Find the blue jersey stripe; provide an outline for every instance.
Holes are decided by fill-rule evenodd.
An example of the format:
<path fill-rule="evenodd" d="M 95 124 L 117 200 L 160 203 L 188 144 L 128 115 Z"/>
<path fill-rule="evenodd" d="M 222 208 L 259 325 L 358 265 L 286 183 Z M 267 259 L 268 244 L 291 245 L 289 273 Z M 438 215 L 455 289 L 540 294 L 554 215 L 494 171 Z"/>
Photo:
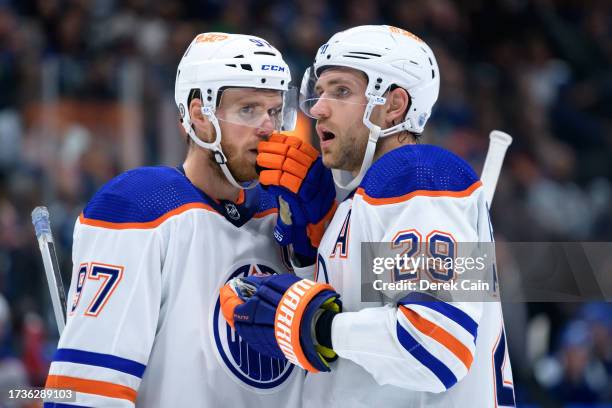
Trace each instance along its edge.
<path fill-rule="evenodd" d="M 397 336 L 402 346 L 416 359 L 433 373 L 442 383 L 445 387 L 447 389 L 453 386 L 457 382 L 457 378 L 449 368 L 442 362 L 430 353 L 398 323 L 396 324 L 397 330 Z"/>
<path fill-rule="evenodd" d="M 76 405 L 63 403 L 47 402 L 43 403 L 43 408 L 88 408 L 90 407 L 80 405 Z"/>
<path fill-rule="evenodd" d="M 471 334 L 476 341 L 478 324 L 467 314 L 460 309 L 450 304 L 440 300 L 430 295 L 420 292 L 412 292 L 400 300 L 398 303 L 405 306 L 406 305 L 414 304 L 426 307 L 436 311 L 451 319 L 461 326 Z"/>
<path fill-rule="evenodd" d="M 57 350 L 53 360 L 59 362 L 68 362 L 103 367 L 111 369 L 142 378 L 146 366 L 135 361 L 119 357 L 112 355 L 92 352 L 74 349 L 67 349 L 63 348 Z"/>

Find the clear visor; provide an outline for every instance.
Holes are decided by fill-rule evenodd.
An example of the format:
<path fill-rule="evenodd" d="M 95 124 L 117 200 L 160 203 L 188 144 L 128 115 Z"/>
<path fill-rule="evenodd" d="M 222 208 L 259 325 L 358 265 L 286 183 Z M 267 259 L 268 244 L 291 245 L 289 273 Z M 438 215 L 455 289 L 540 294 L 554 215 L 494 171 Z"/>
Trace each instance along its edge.
<path fill-rule="evenodd" d="M 299 103 L 300 109 L 308 116 L 314 119 L 319 119 L 323 113 L 336 106 L 343 104 L 366 107 L 367 101 L 363 93 L 357 93 L 354 84 L 349 81 L 343 81 L 340 74 L 336 74 L 334 79 L 328 80 L 319 80 L 315 74 L 315 70 L 311 67 L 306 70 L 300 88 Z"/>
<path fill-rule="evenodd" d="M 279 131 L 292 131 L 295 127 L 297 116 L 297 89 L 293 87 L 286 91 L 281 91 L 268 89 L 246 88 L 228 88 L 222 91 L 215 114 L 219 121 L 272 132 Z"/>

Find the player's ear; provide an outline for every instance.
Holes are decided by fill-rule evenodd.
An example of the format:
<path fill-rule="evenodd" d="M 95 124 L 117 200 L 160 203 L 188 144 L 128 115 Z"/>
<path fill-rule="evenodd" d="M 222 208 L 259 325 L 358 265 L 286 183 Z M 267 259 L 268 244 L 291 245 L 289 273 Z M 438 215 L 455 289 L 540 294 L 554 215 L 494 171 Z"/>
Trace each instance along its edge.
<path fill-rule="evenodd" d="M 204 117 L 201 110 L 202 106 L 201 100 L 199 98 L 195 98 L 190 101 L 189 107 L 189 112 L 192 124 L 196 134 L 199 138 L 209 143 L 214 136 L 214 130 L 212 127 L 212 125 L 208 119 Z"/>
<path fill-rule="evenodd" d="M 389 125 L 393 124 L 397 124 L 403 122 L 406 113 L 409 106 L 410 101 L 410 97 L 405 89 L 400 88 L 396 88 L 391 91 L 387 94 L 386 113 L 386 121 Z"/>
<path fill-rule="evenodd" d="M 201 111 L 202 105 L 201 100 L 198 98 L 193 98 L 190 103 L 189 106 L 189 114 L 192 121 L 193 122 L 198 121 L 202 121 L 205 119 L 204 118 Z"/>

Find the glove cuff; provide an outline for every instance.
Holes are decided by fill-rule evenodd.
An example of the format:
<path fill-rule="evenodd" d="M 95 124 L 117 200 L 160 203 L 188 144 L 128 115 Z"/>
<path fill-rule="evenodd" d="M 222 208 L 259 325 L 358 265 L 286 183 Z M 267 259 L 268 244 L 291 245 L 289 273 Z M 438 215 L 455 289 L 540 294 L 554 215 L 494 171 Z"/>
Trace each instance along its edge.
<path fill-rule="evenodd" d="M 337 312 L 329 310 L 324 310 L 322 314 L 318 318 L 315 324 L 315 330 L 316 340 L 320 345 L 329 349 L 333 349 L 331 332 L 332 330 L 332 324 L 333 320 L 337 313 Z"/>
<path fill-rule="evenodd" d="M 305 351 L 302 347 L 300 336 L 301 334 L 301 323 L 311 301 L 323 291 L 328 291 L 333 294 L 337 295 L 332 287 L 328 284 L 316 283 L 307 279 L 303 279 L 294 283 L 283 295 L 277 307 L 274 321 L 275 335 L 276 340 L 282 352 L 289 361 L 311 372 L 315 373 L 325 369 L 322 363 L 317 365 L 317 369 L 306 356 Z"/>
<path fill-rule="evenodd" d="M 244 302 L 239 296 L 230 283 L 228 283 L 221 288 L 220 293 L 220 299 L 221 309 L 224 317 L 228 324 L 234 329 L 234 312 L 236 307 L 244 303 Z"/>

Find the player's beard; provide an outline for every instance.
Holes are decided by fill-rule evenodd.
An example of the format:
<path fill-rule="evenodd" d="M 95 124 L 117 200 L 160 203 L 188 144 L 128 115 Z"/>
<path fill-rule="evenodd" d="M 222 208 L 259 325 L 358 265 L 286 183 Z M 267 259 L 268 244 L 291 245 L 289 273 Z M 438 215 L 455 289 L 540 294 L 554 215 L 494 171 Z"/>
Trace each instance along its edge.
<path fill-rule="evenodd" d="M 258 177 L 254 163 L 249 163 L 244 154 L 236 147 L 232 145 L 225 145 L 222 140 L 221 146 L 224 154 L 227 159 L 227 166 L 235 180 L 240 183 L 252 181 Z M 214 164 L 213 168 L 217 176 L 223 179 L 226 179 L 221 168 L 216 162 L 213 153 L 209 151 L 209 160 Z"/>
<path fill-rule="evenodd" d="M 353 172 L 358 171 L 361 166 L 364 157 L 368 139 L 368 134 L 367 127 L 365 131 L 362 122 L 349 127 L 342 135 L 336 135 L 334 142 L 328 151 L 323 151 L 322 159 L 325 166 L 329 168 L 344 170 Z"/>

